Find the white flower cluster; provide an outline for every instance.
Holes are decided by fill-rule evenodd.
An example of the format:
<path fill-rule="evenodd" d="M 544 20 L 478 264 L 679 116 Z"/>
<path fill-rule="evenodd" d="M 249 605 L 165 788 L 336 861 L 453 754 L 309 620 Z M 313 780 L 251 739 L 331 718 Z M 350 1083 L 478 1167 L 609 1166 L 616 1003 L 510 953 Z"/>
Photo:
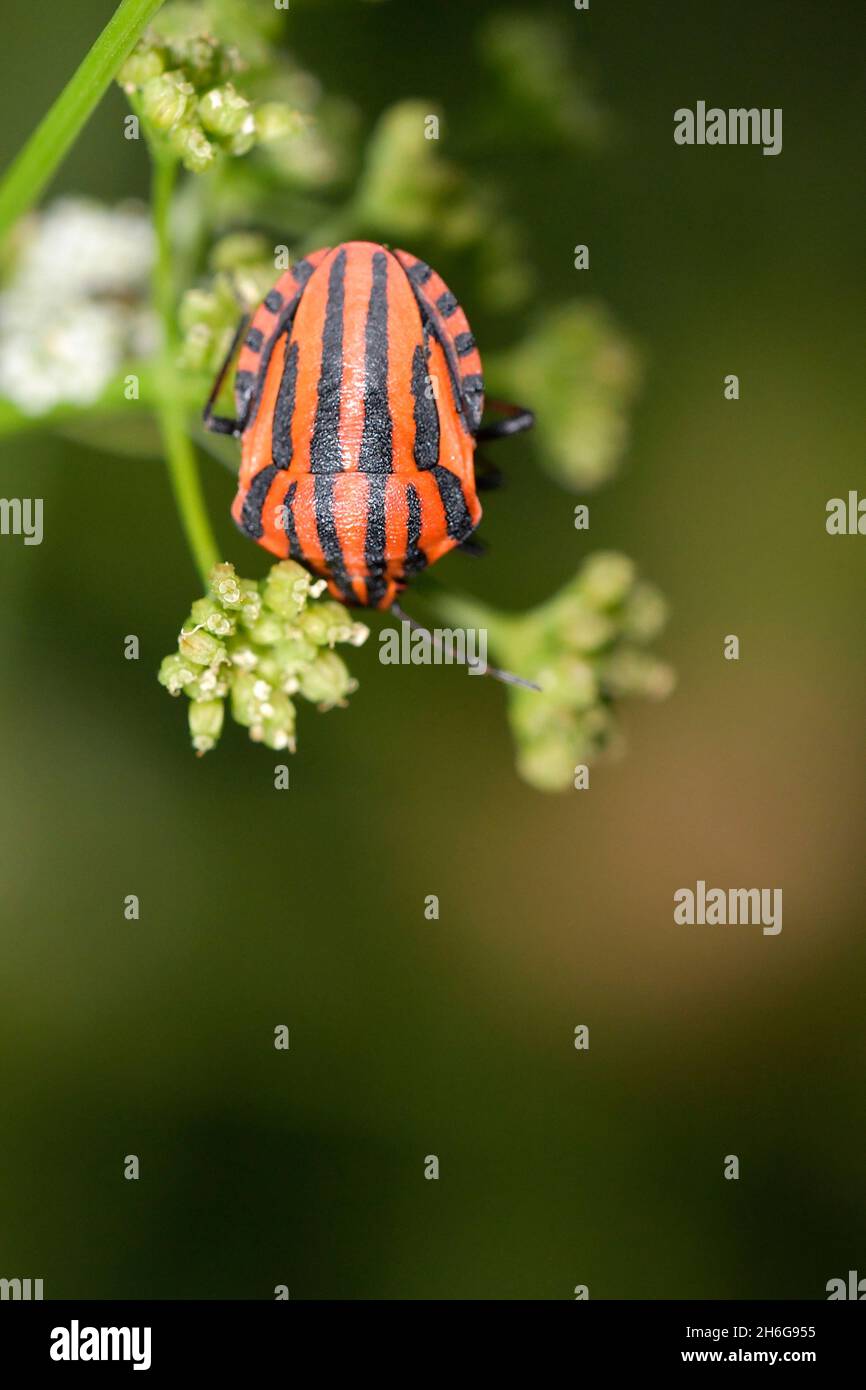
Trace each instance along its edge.
<path fill-rule="evenodd" d="M 40 416 L 62 402 L 85 406 L 94 402 L 126 359 L 151 353 L 156 343 L 156 323 L 145 297 L 154 254 L 153 232 L 146 211 L 126 205 L 112 209 L 82 198 L 63 198 L 24 225 L 24 239 L 9 280 L 0 293 L 0 393 L 29 415 Z"/>

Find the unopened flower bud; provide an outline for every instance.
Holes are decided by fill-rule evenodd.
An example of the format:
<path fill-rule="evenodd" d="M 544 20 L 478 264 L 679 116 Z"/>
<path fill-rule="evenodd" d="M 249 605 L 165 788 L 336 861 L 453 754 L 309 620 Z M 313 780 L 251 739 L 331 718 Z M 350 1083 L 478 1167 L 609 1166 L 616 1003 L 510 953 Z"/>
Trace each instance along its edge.
<path fill-rule="evenodd" d="M 130 56 L 123 65 L 118 74 L 118 82 L 128 91 L 140 88 L 149 80 L 161 74 L 164 69 L 164 56 L 158 48 L 140 45 Z"/>
<path fill-rule="evenodd" d="M 279 679 L 282 681 L 286 676 L 298 674 L 315 660 L 317 653 L 317 648 L 302 636 L 281 639 L 273 648 L 272 652 Z"/>
<path fill-rule="evenodd" d="M 196 679 L 197 669 L 177 651 L 165 657 L 161 663 L 158 675 L 159 682 L 173 695 L 177 695 L 187 686 Z"/>
<path fill-rule="evenodd" d="M 660 592 L 652 585 L 645 582 L 638 582 L 627 597 L 623 617 L 623 630 L 626 637 L 641 643 L 647 643 L 657 637 L 664 627 L 668 616 L 668 604 Z"/>
<path fill-rule="evenodd" d="M 256 137 L 254 117 L 250 112 L 244 120 L 239 130 L 227 138 L 227 148 L 232 156 L 241 156 L 249 152 L 254 146 Z"/>
<path fill-rule="evenodd" d="M 272 696 L 270 713 L 261 723 L 261 741 L 273 749 L 290 749 L 294 752 L 294 740 L 296 717 L 295 707 L 287 695 L 276 691 Z"/>
<path fill-rule="evenodd" d="M 208 700 L 195 700 L 189 706 L 188 717 L 193 746 L 199 756 L 211 750 L 216 744 L 221 734 L 224 720 L 224 707 L 222 699 L 212 699 Z"/>
<path fill-rule="evenodd" d="M 194 665 L 205 666 L 228 661 L 228 655 L 221 641 L 204 628 L 191 628 L 182 631 L 179 638 L 178 649 L 181 655 Z"/>
<path fill-rule="evenodd" d="M 249 635 L 254 643 L 264 646 L 271 646 L 285 636 L 285 621 L 264 607 L 259 618 L 254 622 L 246 624 Z"/>
<path fill-rule="evenodd" d="M 227 562 L 216 565 L 210 573 L 210 589 L 213 596 L 223 607 L 231 609 L 240 608 L 242 595 L 241 586 L 233 565 Z"/>
<path fill-rule="evenodd" d="M 173 127 L 169 133 L 169 142 L 173 150 L 190 172 L 197 173 L 203 172 L 213 164 L 217 154 L 216 147 L 208 140 L 200 126 L 192 122 L 185 122 Z"/>
<path fill-rule="evenodd" d="M 280 102 L 265 102 L 258 106 L 255 112 L 255 125 L 257 139 L 263 143 L 297 135 L 306 127 L 307 121 L 303 114 Z"/>
<path fill-rule="evenodd" d="M 592 606 L 602 609 L 609 609 L 623 602 L 635 580 L 635 565 L 627 556 L 614 552 L 599 552 L 586 559 L 578 580 L 580 592 Z"/>
<path fill-rule="evenodd" d="M 341 703 L 357 686 L 357 682 L 352 679 L 342 659 L 335 652 L 320 650 L 313 664 L 299 674 L 300 693 L 308 700 L 325 708 L 330 708 Z"/>
<path fill-rule="evenodd" d="M 293 560 L 284 560 L 272 566 L 264 585 L 264 600 L 268 607 L 281 616 L 290 619 L 295 618 L 303 609 L 312 584 L 311 576 L 305 568 Z"/>
<path fill-rule="evenodd" d="M 146 80 L 141 90 L 141 106 L 144 117 L 158 130 L 169 131 L 181 121 L 189 109 L 193 95 L 193 88 L 179 71 L 161 73 Z"/>
<path fill-rule="evenodd" d="M 215 87 L 208 91 L 199 99 L 197 107 L 199 117 L 205 130 L 218 138 L 227 140 L 240 133 L 249 116 L 253 132 L 254 128 L 251 116 L 251 107 L 249 101 L 240 95 L 230 82 L 222 86 Z"/>
<path fill-rule="evenodd" d="M 241 671 L 235 677 L 232 687 L 231 695 L 232 703 L 232 715 L 237 722 L 247 727 L 253 725 L 260 717 L 260 707 L 261 701 L 255 696 L 255 688 L 257 681 L 256 675 L 252 672 Z"/>
<path fill-rule="evenodd" d="M 224 698 L 228 695 L 230 688 L 227 666 L 221 664 L 215 666 L 203 668 L 195 668 L 197 678 L 192 682 L 184 687 L 184 692 L 191 700 L 205 700 L 215 698 Z"/>
<path fill-rule="evenodd" d="M 190 619 L 184 627 L 203 626 L 209 632 L 219 637 L 231 636 L 235 631 L 235 622 L 213 598 L 202 598 L 194 603 L 191 610 Z"/>
<path fill-rule="evenodd" d="M 353 627 L 347 608 L 335 601 L 326 601 L 306 608 L 298 619 L 298 626 L 305 637 L 317 646 L 333 646 L 335 643 L 349 641 Z"/>

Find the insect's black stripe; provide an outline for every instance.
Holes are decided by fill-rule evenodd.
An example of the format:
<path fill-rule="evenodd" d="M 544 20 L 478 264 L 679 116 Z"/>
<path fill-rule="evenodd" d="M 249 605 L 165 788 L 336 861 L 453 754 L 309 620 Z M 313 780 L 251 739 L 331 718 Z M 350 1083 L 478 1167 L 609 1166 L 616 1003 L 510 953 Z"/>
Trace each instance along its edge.
<path fill-rule="evenodd" d="M 458 542 L 470 535 L 474 527 L 465 499 L 460 479 L 444 465 L 437 464 L 431 470 L 444 508 L 447 533 Z"/>
<path fill-rule="evenodd" d="M 264 336 L 262 330 L 258 328 L 253 327 L 246 333 L 245 345 L 255 352 L 259 352 L 263 346 Z"/>
<path fill-rule="evenodd" d="M 375 252 L 372 259 L 372 280 L 365 331 L 364 423 L 359 456 L 359 471 L 370 474 L 386 474 L 393 471 L 393 426 L 388 393 L 388 291 L 387 287 L 388 257 L 384 252 Z"/>
<path fill-rule="evenodd" d="M 406 269 L 406 273 L 413 285 L 421 286 L 428 281 L 432 273 L 431 267 L 422 261 L 418 260 Z"/>
<path fill-rule="evenodd" d="M 300 261 L 294 269 L 293 274 L 299 285 L 297 292 L 285 303 L 272 333 L 265 343 L 257 372 L 240 371 L 236 373 L 235 386 L 236 414 L 239 420 L 244 420 L 244 429 L 248 429 L 254 422 L 261 397 L 263 385 L 275 344 L 293 320 L 306 284 L 315 268 L 307 261 Z M 266 302 L 279 293 L 272 290 L 266 298 Z"/>
<path fill-rule="evenodd" d="M 267 496 L 274 479 L 281 470 L 278 465 L 272 463 L 259 471 L 253 478 L 243 503 L 239 528 L 252 539 L 259 540 L 263 533 L 262 513 Z"/>
<path fill-rule="evenodd" d="M 310 469 L 312 473 L 332 473 L 341 470 L 340 433 L 341 386 L 343 366 L 344 285 L 346 261 L 346 250 L 341 248 L 332 262 L 329 275 L 328 292 L 322 338 L 322 356 L 317 388 L 317 408 L 310 446 Z"/>
<path fill-rule="evenodd" d="M 427 369 L 427 355 L 420 344 L 415 347 L 413 355 L 411 388 L 414 404 L 415 437 L 414 442 L 414 460 L 417 467 L 422 470 L 430 469 L 438 462 L 440 442 L 439 420 L 436 400 L 432 394 L 432 387 Z"/>
<path fill-rule="evenodd" d="M 387 589 L 387 581 L 385 577 L 386 521 L 386 490 L 389 479 L 385 473 L 370 475 L 367 508 L 367 527 L 365 541 L 365 561 L 368 572 L 366 582 L 368 606 L 375 607 L 379 605 Z"/>
<path fill-rule="evenodd" d="M 419 291 L 416 284 L 407 272 L 425 328 L 431 331 L 441 346 L 447 365 L 455 409 L 465 430 L 471 434 L 475 432 L 470 423 L 469 412 L 461 390 L 459 369 L 453 345 L 447 334 L 442 332 L 429 303 Z"/>
<path fill-rule="evenodd" d="M 420 539 L 422 523 L 422 514 L 421 501 L 416 488 L 411 484 L 407 484 L 406 495 L 408 516 L 407 523 L 407 543 L 403 566 L 404 576 L 410 576 L 424 569 L 428 563 L 427 556 L 420 547 Z"/>
<path fill-rule="evenodd" d="M 272 425 L 272 462 L 256 474 L 251 483 L 242 507 L 241 528 L 251 538 L 258 540 L 263 534 L 262 512 L 272 483 L 278 472 L 283 471 L 290 466 L 292 454 L 291 423 L 294 407 L 298 349 L 297 343 L 293 343 L 288 350 L 277 398 Z"/>
<path fill-rule="evenodd" d="M 257 375 L 247 370 L 238 370 L 235 375 L 234 390 L 237 419 L 247 427 L 251 424 L 254 417 L 257 400 L 253 401 L 253 396 L 257 389 Z"/>
<path fill-rule="evenodd" d="M 298 539 L 293 509 L 294 500 L 297 489 L 297 481 L 293 480 L 287 489 L 283 504 L 283 525 L 287 535 L 289 544 L 289 553 L 291 558 L 305 562 L 305 558 Z"/>
<path fill-rule="evenodd" d="M 293 453 L 292 430 L 298 367 L 298 343 L 294 340 L 287 348 L 283 370 L 274 410 L 272 425 L 272 437 L 271 446 L 273 463 L 283 470 L 290 466 Z"/>
<path fill-rule="evenodd" d="M 265 307 L 269 312 L 274 313 L 278 312 L 283 304 L 283 297 L 279 291 L 272 289 L 265 297 L 263 302 Z"/>
<path fill-rule="evenodd" d="M 484 388 L 483 377 L 477 373 L 468 373 L 461 377 L 461 390 L 466 408 L 467 416 L 471 430 L 474 434 L 479 427 L 483 410 L 483 402 Z"/>
<path fill-rule="evenodd" d="M 314 477 L 314 508 L 318 538 L 320 543 L 327 571 L 348 602 L 357 604 L 358 600 L 348 576 L 335 522 L 333 492 L 336 478 L 333 473 L 319 474 Z"/>
<path fill-rule="evenodd" d="M 476 343 L 472 332 L 463 332 L 455 336 L 454 343 L 457 352 L 459 356 L 465 356 L 471 353 L 476 347 Z"/>
<path fill-rule="evenodd" d="M 458 302 L 453 294 L 449 291 L 445 291 L 436 301 L 436 306 L 441 315 L 446 318 L 452 316 L 459 307 Z"/>

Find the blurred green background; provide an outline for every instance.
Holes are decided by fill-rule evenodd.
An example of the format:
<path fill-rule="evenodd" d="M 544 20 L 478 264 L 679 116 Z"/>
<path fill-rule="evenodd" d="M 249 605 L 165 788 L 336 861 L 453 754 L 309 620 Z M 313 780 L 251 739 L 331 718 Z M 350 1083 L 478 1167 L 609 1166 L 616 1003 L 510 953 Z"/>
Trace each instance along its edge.
<path fill-rule="evenodd" d="M 602 297 L 642 351 L 647 373 L 622 476 L 591 500 L 590 535 L 572 529 L 573 499 L 538 470 L 523 439 L 500 447 L 510 487 L 486 502 L 487 560 L 447 559 L 436 577 L 513 607 L 538 600 L 570 575 L 590 548 L 624 549 L 672 600 L 673 619 L 661 648 L 679 670 L 679 689 L 665 705 L 626 708 L 627 757 L 593 769 L 590 791 L 546 798 L 515 779 L 500 687 L 448 669 L 379 667 L 375 638 L 351 660 L 362 685 L 345 712 L 302 711 L 290 792 L 273 790 L 274 757 L 233 727 L 205 760 L 190 755 L 182 706 L 157 686 L 154 672 L 197 588 L 161 464 L 105 454 L 33 430 L 0 448 L 0 495 L 45 498 L 45 544 L 0 539 L 2 960 L 0 1276 L 43 1277 L 47 1297 L 267 1298 L 284 1282 L 294 1298 L 568 1299 L 579 1282 L 596 1298 L 823 1298 L 826 1280 L 866 1263 L 863 1070 L 864 539 L 826 535 L 825 502 L 865 483 L 855 419 L 863 319 L 859 208 L 861 7 L 782 2 L 597 5 L 580 15 L 567 2 L 531 6 L 562 18 L 575 75 L 589 73 L 608 116 L 607 142 L 595 153 L 520 152 L 503 134 L 495 170 L 509 206 L 528 226 L 542 303 L 578 294 Z M 519 6 L 397 3 L 292 5 L 286 35 L 303 63 L 359 106 L 366 127 L 394 99 L 418 95 L 443 104 L 450 152 L 489 176 L 468 122 L 486 96 L 474 28 Z M 113 8 L 99 0 L 16 8 L 2 49 L 2 161 L 16 150 Z M 113 200 L 147 192 L 145 150 L 122 139 L 123 98 L 111 91 L 52 186 Z M 672 111 L 697 102 L 784 108 L 784 150 L 677 148 Z M 784 930 L 674 926 L 672 892 L 699 878 L 716 885 L 783 887 Z M 205 459 L 208 494 L 229 559 L 260 573 L 228 516 L 232 479 Z M 454 282 L 485 350 L 502 345 L 472 312 L 471 288 Z M 722 660 L 724 634 L 740 635 L 740 663 Z M 591 270 L 573 270 L 574 243 L 590 244 Z M 726 373 L 740 374 L 740 402 L 722 399 Z M 141 661 L 123 660 L 125 634 L 140 635 Z M 123 1158 L 140 1156 L 141 1181 L 123 1181 Z M 291 1051 L 273 1050 L 276 1024 L 291 1027 Z M 123 920 L 127 893 L 140 895 L 141 921 Z M 440 1181 L 423 1180 L 424 1155 L 440 1156 Z M 721 1176 L 729 1153 L 740 1155 L 740 1182 Z M 578 1023 L 590 1026 L 590 1051 L 572 1048 Z M 423 918 L 429 893 L 440 895 L 440 921 Z"/>

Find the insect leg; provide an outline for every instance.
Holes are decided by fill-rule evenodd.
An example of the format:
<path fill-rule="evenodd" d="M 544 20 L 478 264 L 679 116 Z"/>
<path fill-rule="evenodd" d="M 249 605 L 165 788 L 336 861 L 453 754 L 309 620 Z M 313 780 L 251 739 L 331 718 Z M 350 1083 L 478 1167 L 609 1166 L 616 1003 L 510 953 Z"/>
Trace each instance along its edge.
<path fill-rule="evenodd" d="M 205 429 L 213 432 L 238 436 L 243 432 L 249 412 L 249 401 L 243 418 L 239 420 L 214 415 L 213 407 L 220 393 L 228 371 L 249 321 L 249 317 L 245 314 L 240 320 L 225 358 L 223 362 L 203 411 L 202 419 Z"/>
<path fill-rule="evenodd" d="M 487 402 L 493 409 L 503 413 L 504 418 L 479 428 L 475 436 L 478 441 L 492 440 L 527 430 L 534 425 L 535 417 L 532 411 L 521 406 L 504 402 L 491 400 Z"/>
<path fill-rule="evenodd" d="M 475 471 L 475 487 L 478 492 L 495 490 L 503 486 L 505 481 L 502 471 L 488 459 L 477 454 L 474 461 Z"/>

